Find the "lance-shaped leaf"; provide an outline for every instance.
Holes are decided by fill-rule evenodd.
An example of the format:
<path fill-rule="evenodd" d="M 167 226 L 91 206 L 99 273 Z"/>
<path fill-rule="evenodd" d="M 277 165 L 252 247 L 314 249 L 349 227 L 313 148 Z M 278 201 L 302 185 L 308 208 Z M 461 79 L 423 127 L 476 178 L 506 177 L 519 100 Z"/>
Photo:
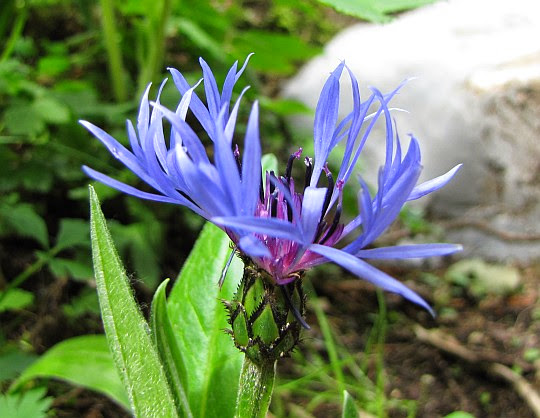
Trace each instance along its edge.
<path fill-rule="evenodd" d="M 90 185 L 90 205 L 91 213 L 90 222 L 93 260 L 101 312 L 108 343 L 121 378 L 127 390 L 129 401 L 134 415 L 142 417 L 177 417 L 175 402 L 157 352 L 151 338 L 148 325 L 144 319 L 133 296 L 125 271 L 115 248 L 94 190 Z"/>
<path fill-rule="evenodd" d="M 221 299 L 231 299 L 242 275 L 242 263 L 236 256 L 232 262 L 221 291 L 218 284 L 222 270 L 231 252 L 230 242 L 225 233 L 213 225 L 207 224 L 202 231 L 174 286 L 168 301 L 169 317 L 180 349 L 187 374 L 187 388 L 189 404 L 194 417 L 226 417 L 233 416 L 243 355 L 234 346 L 232 340 L 223 330 L 228 327 L 226 312 Z"/>
<path fill-rule="evenodd" d="M 349 393 L 345 390 L 343 393 L 343 395 L 342 418 L 355 418 L 359 417 L 359 412 L 355 405 L 354 400 Z"/>
<path fill-rule="evenodd" d="M 185 389 L 189 383 L 186 370 L 168 314 L 165 290 L 170 279 L 165 279 L 155 292 L 152 303 L 151 316 L 151 325 L 152 335 L 168 379 L 178 409 L 187 417 L 192 417 L 192 416 Z"/>

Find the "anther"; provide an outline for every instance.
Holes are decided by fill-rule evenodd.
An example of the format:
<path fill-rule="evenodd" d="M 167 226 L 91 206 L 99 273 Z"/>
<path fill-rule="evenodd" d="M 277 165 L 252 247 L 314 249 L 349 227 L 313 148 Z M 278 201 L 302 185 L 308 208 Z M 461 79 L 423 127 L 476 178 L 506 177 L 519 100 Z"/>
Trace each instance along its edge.
<path fill-rule="evenodd" d="M 291 154 L 288 160 L 285 176 L 287 182 L 289 181 L 292 175 L 292 166 L 295 159 L 299 159 L 303 150 L 301 146 L 296 153 Z"/>

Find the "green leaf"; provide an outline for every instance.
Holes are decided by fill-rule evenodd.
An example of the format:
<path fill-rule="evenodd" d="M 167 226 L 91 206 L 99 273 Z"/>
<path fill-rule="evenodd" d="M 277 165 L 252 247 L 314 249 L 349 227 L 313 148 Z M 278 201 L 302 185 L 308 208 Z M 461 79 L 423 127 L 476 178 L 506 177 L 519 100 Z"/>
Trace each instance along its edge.
<path fill-rule="evenodd" d="M 341 13 L 362 19 L 374 22 L 385 22 L 389 20 L 389 18 L 383 14 L 377 6 L 375 1 L 371 0 L 317 0 L 321 3 L 331 7 Z"/>
<path fill-rule="evenodd" d="M 73 319 L 88 313 L 92 313 L 98 315 L 100 312 L 98 298 L 95 289 L 87 288 L 82 291 L 80 295 L 70 298 L 70 303 L 61 305 L 62 310 L 67 317 Z"/>
<path fill-rule="evenodd" d="M 39 242 L 44 248 L 48 248 L 49 244 L 47 227 L 45 222 L 41 216 L 36 213 L 33 207 L 29 204 L 21 203 L 22 204 L 10 205 L 4 205 L 0 206 L 0 220 L 6 223 L 8 227 L 20 235 L 23 236 L 32 238 Z"/>
<path fill-rule="evenodd" d="M 198 47 L 210 53 L 214 58 L 222 59 L 223 55 L 223 49 L 220 42 L 217 41 L 195 22 L 192 20 L 179 17 L 172 17 L 170 24 L 176 27 L 180 33 L 193 42 Z"/>
<path fill-rule="evenodd" d="M 86 335 L 65 340 L 52 347 L 29 367 L 21 375 L 10 388 L 10 392 L 16 392 L 29 381 L 38 378 L 56 378 L 105 394 L 122 406 L 129 410 L 129 401 L 125 390 L 119 377 L 104 335 Z"/>
<path fill-rule="evenodd" d="M 391 19 L 388 14 L 412 9 L 435 2 L 437 0 L 317 0 L 321 3 L 332 7 L 339 12 L 373 22 L 385 22 Z"/>
<path fill-rule="evenodd" d="M 37 356 L 20 350 L 16 347 L 10 346 L 4 347 L 0 356 L 0 382 L 3 382 L 7 380 L 13 379 L 21 373 L 25 369 L 36 360 Z"/>
<path fill-rule="evenodd" d="M 148 326 L 141 313 L 134 298 L 124 269 L 116 251 L 96 194 L 93 188 L 89 186 L 91 211 L 90 226 L 95 275 L 103 322 L 109 345 L 122 380 L 127 390 L 131 407 L 136 416 L 176 417 L 175 403 L 164 371 L 150 335 Z"/>
<path fill-rule="evenodd" d="M 263 179 L 266 172 L 267 171 L 272 171 L 277 172 L 278 170 L 278 162 L 277 158 L 274 154 L 268 153 L 269 154 L 264 154 L 261 159 L 261 163 L 263 176 Z"/>
<path fill-rule="evenodd" d="M 308 44 L 298 37 L 290 35 L 258 30 L 251 30 L 247 31 L 242 31 L 233 41 L 233 51 L 236 56 L 243 57 L 254 51 L 256 52 L 250 62 L 250 68 L 256 69 L 264 73 L 284 75 L 292 74 L 296 69 L 298 64 L 320 52 L 320 48 Z M 275 53 L 279 50 L 279 54 Z"/>
<path fill-rule="evenodd" d="M 64 218 L 60 220 L 59 231 L 56 238 L 56 247 L 60 250 L 75 246 L 90 246 L 89 226 L 87 221 L 80 219 Z"/>
<path fill-rule="evenodd" d="M 40 59 L 38 63 L 38 71 L 41 76 L 47 76 L 52 77 L 57 76 L 64 72 L 68 70 L 70 66 L 69 58 L 67 56 L 58 55 L 54 56 L 46 56 Z"/>
<path fill-rule="evenodd" d="M 85 281 L 90 279 L 94 277 L 93 272 L 91 266 L 87 263 L 83 261 L 74 260 L 62 258 L 54 258 L 49 260 L 48 261 L 48 265 L 51 271 L 55 276 L 60 277 L 70 277 L 76 280 Z"/>
<path fill-rule="evenodd" d="M 3 417 L 16 418 L 39 418 L 47 416 L 47 411 L 52 404 L 53 398 L 49 397 L 43 398 L 46 392 L 46 388 L 38 388 L 26 392 L 22 394 L 12 394 L 0 395 L 0 410 Z"/>
<path fill-rule="evenodd" d="M 475 416 L 467 412 L 461 411 L 455 411 L 445 416 L 444 418 L 475 418 Z"/>
<path fill-rule="evenodd" d="M 190 409 L 185 388 L 189 383 L 186 370 L 168 314 L 165 292 L 169 279 L 166 279 L 158 288 L 155 293 L 152 303 L 151 322 L 152 335 L 163 365 L 178 408 L 182 410 L 185 416 L 189 417 L 193 416 Z"/>
<path fill-rule="evenodd" d="M 358 418 L 359 416 L 359 412 L 357 408 L 356 407 L 354 400 L 349 393 L 345 390 L 344 392 L 343 390 L 343 401 L 342 414 L 342 418 Z"/>
<path fill-rule="evenodd" d="M 50 97 L 37 98 L 32 105 L 34 109 L 40 116 L 44 121 L 53 124 L 63 124 L 69 122 L 70 118 L 70 112 L 68 107 L 57 100 Z"/>
<path fill-rule="evenodd" d="M 3 295 L 4 292 L 0 292 L 1 297 L 0 298 L 0 312 L 11 310 L 17 310 L 22 309 L 32 304 L 34 299 L 33 293 L 21 289 L 15 288 L 6 291 L 7 293 Z"/>
<path fill-rule="evenodd" d="M 379 10 L 385 13 L 393 13 L 408 10 L 414 9 L 419 7 L 433 3 L 439 0 L 378 0 L 374 2 Z"/>
<path fill-rule="evenodd" d="M 231 251 L 229 245 L 230 241 L 224 232 L 212 224 L 207 224 L 203 229 L 190 255 L 186 261 L 169 297 L 168 306 L 169 317 L 183 358 L 189 384 L 187 388 L 190 406 L 194 417 L 226 417 L 234 415 L 237 390 L 243 355 L 235 348 L 231 339 L 223 330 L 228 327 L 226 311 L 220 299 L 231 299 L 241 277 L 243 267 L 241 261 L 235 257 L 230 267 L 221 292 L 218 283 L 222 270 Z"/>
<path fill-rule="evenodd" d="M 4 121 L 7 131 L 11 134 L 15 135 L 34 136 L 42 132 L 45 128 L 45 123 L 37 111 L 29 104 L 24 103 L 9 106 L 4 114 Z"/>
<path fill-rule="evenodd" d="M 314 113 L 313 109 L 298 100 L 290 99 L 272 99 L 264 96 L 260 98 L 260 103 L 261 107 L 273 113 L 285 116 L 301 114 L 309 115 L 313 115 Z"/>

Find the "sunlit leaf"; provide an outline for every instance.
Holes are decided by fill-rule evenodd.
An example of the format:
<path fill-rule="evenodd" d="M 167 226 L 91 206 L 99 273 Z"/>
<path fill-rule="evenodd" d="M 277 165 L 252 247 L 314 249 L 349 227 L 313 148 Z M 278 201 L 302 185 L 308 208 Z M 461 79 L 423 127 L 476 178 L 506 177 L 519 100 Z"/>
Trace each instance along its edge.
<path fill-rule="evenodd" d="M 1 298 L 0 296 L 0 312 L 11 310 L 17 310 L 22 309 L 32 304 L 34 299 L 33 293 L 17 288 L 12 288 L 14 289 L 7 290 L 5 295 L 0 291 Z"/>
<path fill-rule="evenodd" d="M 129 403 L 126 391 L 123 386 L 118 374 L 104 335 L 86 335 L 65 340 L 52 347 L 29 367 L 23 373 L 13 384 L 9 391 L 13 392 L 17 390 L 27 382 L 39 378 L 54 378 L 64 380 L 73 384 L 97 391 L 106 395 L 129 410 Z"/>

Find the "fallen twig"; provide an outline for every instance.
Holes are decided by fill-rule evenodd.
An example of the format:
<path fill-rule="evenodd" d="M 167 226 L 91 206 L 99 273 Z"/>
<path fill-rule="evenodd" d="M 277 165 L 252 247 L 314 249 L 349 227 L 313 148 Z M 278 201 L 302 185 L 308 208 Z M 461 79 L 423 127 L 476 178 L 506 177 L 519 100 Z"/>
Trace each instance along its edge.
<path fill-rule="evenodd" d="M 439 330 L 428 330 L 416 324 L 414 331 L 418 339 L 450 354 L 484 369 L 485 371 L 510 383 L 514 389 L 527 403 L 536 416 L 540 418 L 540 396 L 536 390 L 521 376 L 508 367 L 499 363 L 486 361 L 473 351 L 464 346 L 451 336 L 444 334 Z"/>

